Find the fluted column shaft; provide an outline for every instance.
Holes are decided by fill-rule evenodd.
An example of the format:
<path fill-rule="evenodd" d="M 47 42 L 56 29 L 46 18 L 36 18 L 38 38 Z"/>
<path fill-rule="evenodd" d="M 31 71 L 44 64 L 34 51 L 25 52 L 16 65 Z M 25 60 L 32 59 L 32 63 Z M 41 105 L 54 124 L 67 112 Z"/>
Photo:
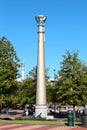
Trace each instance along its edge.
<path fill-rule="evenodd" d="M 46 94 L 45 79 L 45 65 L 44 50 L 44 26 L 42 25 L 38 25 L 38 56 L 37 60 L 38 58 L 37 65 L 37 84 L 36 99 L 36 104 L 40 104 L 38 105 L 42 104 L 46 104 Z"/>

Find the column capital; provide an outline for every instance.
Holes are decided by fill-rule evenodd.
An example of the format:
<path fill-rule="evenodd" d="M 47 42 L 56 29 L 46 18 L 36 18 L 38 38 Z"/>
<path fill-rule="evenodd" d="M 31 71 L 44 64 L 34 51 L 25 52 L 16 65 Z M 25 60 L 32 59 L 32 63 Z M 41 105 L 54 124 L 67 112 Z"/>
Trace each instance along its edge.
<path fill-rule="evenodd" d="M 42 15 L 37 15 L 39 16 L 35 16 L 35 18 L 39 26 L 42 25 L 43 26 L 44 25 L 47 18 L 46 16 Z"/>

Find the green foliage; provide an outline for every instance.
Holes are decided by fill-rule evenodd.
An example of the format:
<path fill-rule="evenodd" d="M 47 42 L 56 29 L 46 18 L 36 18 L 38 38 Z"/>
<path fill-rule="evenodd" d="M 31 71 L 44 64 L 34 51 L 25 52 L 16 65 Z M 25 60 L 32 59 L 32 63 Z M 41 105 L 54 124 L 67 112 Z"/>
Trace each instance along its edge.
<path fill-rule="evenodd" d="M 17 85 L 16 79 L 18 75 L 18 71 L 19 63 L 18 65 L 19 60 L 17 56 L 16 55 L 16 51 L 15 51 L 13 46 L 10 42 L 9 40 L 8 40 L 4 37 L 3 36 L 1 40 L 0 38 L 0 103 L 3 104 L 8 104 L 10 99 L 10 97 L 13 93 L 14 95 L 14 93 L 17 88 L 16 83 Z"/>
<path fill-rule="evenodd" d="M 53 102 L 51 103 L 53 103 L 57 102 L 57 97 L 56 93 L 57 89 L 57 86 L 54 86 L 49 84 L 49 86 L 48 84 L 46 89 L 47 97 L 47 103 Z"/>
<path fill-rule="evenodd" d="M 71 54 L 69 51 L 66 51 L 66 55 L 63 55 L 63 61 L 61 63 L 61 68 L 59 72 L 58 71 L 59 77 L 59 81 L 57 83 L 58 88 L 57 93 L 57 99 L 60 104 L 71 104 L 75 105 L 84 104 L 87 102 L 87 93 L 86 95 L 87 87 L 87 66 L 79 59 L 78 58 L 78 52 L 75 52 Z"/>
<path fill-rule="evenodd" d="M 22 105 L 23 106 L 26 104 L 35 104 L 36 92 L 36 81 L 29 78 L 26 79 L 22 82 L 19 84 L 18 91 L 17 90 L 18 103 Z"/>

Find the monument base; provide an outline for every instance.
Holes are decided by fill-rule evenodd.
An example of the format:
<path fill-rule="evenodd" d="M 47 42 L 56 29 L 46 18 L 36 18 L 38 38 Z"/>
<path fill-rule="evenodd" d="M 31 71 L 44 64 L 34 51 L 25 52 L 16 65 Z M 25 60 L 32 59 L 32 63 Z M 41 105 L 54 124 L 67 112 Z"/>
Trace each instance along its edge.
<path fill-rule="evenodd" d="M 46 118 L 46 120 L 53 120 L 54 118 L 54 116 L 52 115 L 48 115 Z"/>
<path fill-rule="evenodd" d="M 38 117 L 39 114 L 42 118 L 46 118 L 47 116 L 47 105 L 36 105 L 35 108 L 35 113 Z"/>

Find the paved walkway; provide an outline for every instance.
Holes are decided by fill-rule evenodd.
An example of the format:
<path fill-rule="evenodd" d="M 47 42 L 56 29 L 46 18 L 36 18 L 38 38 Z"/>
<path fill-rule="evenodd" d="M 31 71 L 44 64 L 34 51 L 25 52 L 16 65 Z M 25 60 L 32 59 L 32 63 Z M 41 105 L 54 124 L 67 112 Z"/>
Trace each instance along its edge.
<path fill-rule="evenodd" d="M 0 124 L 0 130 L 87 130 L 87 128 L 76 126 L 63 126 L 49 125 L 36 125 L 22 124 Z"/>

